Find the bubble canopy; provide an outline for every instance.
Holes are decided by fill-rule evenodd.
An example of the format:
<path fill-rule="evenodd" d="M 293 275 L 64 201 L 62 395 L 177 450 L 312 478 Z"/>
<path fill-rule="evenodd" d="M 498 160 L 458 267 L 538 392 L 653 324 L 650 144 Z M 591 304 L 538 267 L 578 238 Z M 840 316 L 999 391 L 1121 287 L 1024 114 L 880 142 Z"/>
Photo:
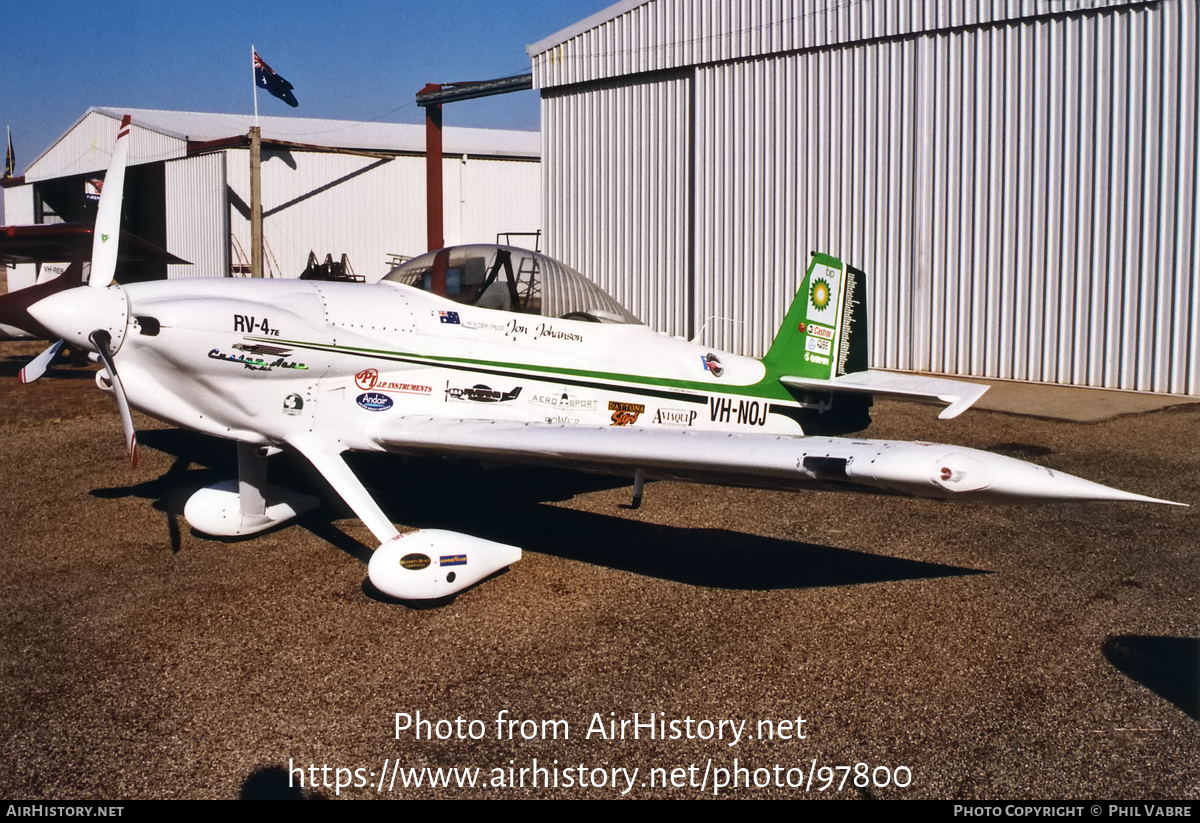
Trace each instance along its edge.
<path fill-rule="evenodd" d="M 489 244 L 477 244 L 451 247 L 427 253 L 405 262 L 388 273 L 381 282 L 399 283 L 436 294 L 465 305 L 557 318 L 606 323 L 639 324 L 639 320 L 610 296 L 571 267 L 539 253 L 515 247 Z"/>

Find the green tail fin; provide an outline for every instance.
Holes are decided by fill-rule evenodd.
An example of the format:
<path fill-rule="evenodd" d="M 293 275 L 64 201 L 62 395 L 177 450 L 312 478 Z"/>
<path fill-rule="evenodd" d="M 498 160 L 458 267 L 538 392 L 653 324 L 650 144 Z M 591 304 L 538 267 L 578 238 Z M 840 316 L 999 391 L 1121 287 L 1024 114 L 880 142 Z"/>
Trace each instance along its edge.
<path fill-rule="evenodd" d="M 827 379 L 867 369 L 867 318 L 865 274 L 826 254 L 814 253 L 807 272 L 770 349 L 763 358 L 764 365 L 776 373 L 818 379 Z"/>

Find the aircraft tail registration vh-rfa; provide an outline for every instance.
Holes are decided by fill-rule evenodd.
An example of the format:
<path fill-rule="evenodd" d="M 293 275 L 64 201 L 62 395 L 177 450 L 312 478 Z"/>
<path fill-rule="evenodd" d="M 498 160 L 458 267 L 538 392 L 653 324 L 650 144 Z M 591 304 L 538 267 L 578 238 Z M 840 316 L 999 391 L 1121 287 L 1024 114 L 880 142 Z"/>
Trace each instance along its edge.
<path fill-rule="evenodd" d="M 940 417 L 959 415 L 987 389 L 976 384 L 868 370 L 863 274 L 827 255 L 815 254 L 772 346 L 762 360 L 726 353 L 653 332 L 577 272 L 543 255 L 503 246 L 466 246 L 432 252 L 401 265 L 377 285 L 291 280 L 198 279 L 112 284 L 129 118 L 122 125 L 100 205 L 90 283 L 51 295 L 29 307 L 31 317 L 69 344 L 91 350 L 104 365 L 97 382 L 116 398 L 131 454 L 137 455 L 131 408 L 174 425 L 237 441 L 239 478 L 200 490 L 186 503 L 185 516 L 195 529 L 217 536 L 249 535 L 276 525 L 318 504 L 314 498 L 267 484 L 268 456 L 292 448 L 312 463 L 380 542 L 368 566 L 375 587 L 397 598 L 419 600 L 453 595 L 521 558 L 519 548 L 440 529 L 400 534 L 341 456 L 350 450 L 465 457 L 571 467 L 632 475 L 638 499 L 646 477 L 795 490 L 813 489 L 984 501 L 1093 500 L 1167 502 L 1118 490 L 1012 458 L 958 446 L 837 437 L 866 427 L 872 394 L 924 397 L 949 404 Z"/>

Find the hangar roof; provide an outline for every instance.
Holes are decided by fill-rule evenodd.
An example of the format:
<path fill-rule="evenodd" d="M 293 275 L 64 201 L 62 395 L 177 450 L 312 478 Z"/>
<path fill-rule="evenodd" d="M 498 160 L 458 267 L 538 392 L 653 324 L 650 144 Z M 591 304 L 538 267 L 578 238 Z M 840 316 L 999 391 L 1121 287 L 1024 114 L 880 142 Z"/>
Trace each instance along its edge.
<path fill-rule="evenodd" d="M 914 34 L 1079 12 L 1098 11 L 1135 4 L 1136 0 L 1029 0 L 1001 3 L 972 0 L 940 0 L 936 3 L 907 0 L 876 0 L 866 3 L 837 0 L 774 0 L 768 3 L 751 0 L 622 0 L 527 47 L 532 63 L 533 87 L 541 89 L 722 62 L 752 59 L 766 55 L 842 45 L 852 42 L 906 37 Z"/>
<path fill-rule="evenodd" d="M 28 167 L 25 178 L 28 182 L 107 169 L 109 151 L 98 148 L 112 146 L 123 114 L 133 115 L 129 163 L 133 165 L 185 157 L 190 145 L 243 138 L 254 124 L 254 115 L 150 110 L 127 108 L 92 107 Z M 264 140 L 334 151 L 367 151 L 387 153 L 424 153 L 425 129 L 422 125 L 283 117 L 260 116 L 258 120 Z M 446 127 L 442 144 L 445 153 L 535 159 L 540 157 L 540 132 Z"/>

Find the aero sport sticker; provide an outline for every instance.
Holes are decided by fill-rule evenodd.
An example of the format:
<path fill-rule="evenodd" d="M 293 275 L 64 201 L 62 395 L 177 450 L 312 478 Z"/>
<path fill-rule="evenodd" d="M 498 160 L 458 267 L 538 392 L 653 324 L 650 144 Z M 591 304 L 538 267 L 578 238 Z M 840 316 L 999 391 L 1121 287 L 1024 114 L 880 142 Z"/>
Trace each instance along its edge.
<path fill-rule="evenodd" d="M 638 404 L 615 401 L 608 401 L 608 410 L 612 412 L 611 419 L 613 426 L 623 426 L 632 425 L 636 423 L 639 417 L 645 410 L 644 404 Z"/>
<path fill-rule="evenodd" d="M 600 401 L 593 399 L 587 399 L 574 395 L 564 389 L 551 392 L 528 395 L 528 402 L 532 405 L 553 408 L 559 410 L 598 410 Z"/>

